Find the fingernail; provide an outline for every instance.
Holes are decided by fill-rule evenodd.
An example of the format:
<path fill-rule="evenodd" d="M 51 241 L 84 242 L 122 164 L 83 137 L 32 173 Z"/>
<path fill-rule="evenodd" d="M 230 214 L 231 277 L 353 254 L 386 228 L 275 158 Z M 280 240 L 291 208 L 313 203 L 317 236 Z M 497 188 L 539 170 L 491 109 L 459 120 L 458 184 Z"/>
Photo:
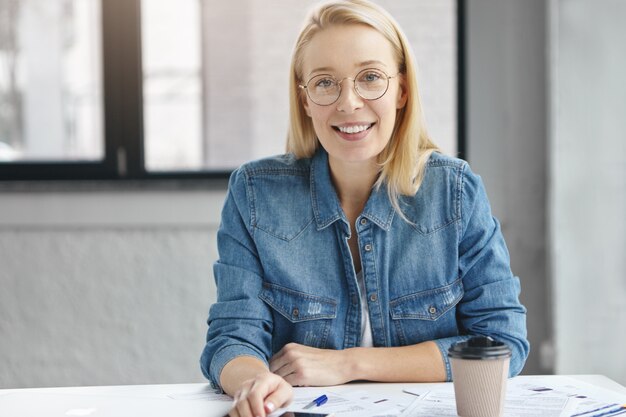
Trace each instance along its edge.
<path fill-rule="evenodd" d="M 275 405 L 271 402 L 267 402 L 265 405 L 266 411 L 269 413 L 273 412 L 275 408 Z"/>

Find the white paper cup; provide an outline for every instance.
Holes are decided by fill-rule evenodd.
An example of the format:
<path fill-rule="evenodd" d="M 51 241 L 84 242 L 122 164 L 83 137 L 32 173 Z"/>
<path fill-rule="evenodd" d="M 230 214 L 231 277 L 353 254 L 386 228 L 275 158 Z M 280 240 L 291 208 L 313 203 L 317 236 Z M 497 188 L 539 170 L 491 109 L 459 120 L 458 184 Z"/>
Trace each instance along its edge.
<path fill-rule="evenodd" d="M 509 347 L 503 343 L 484 336 L 478 336 L 465 341 L 454 344 L 448 351 L 452 372 L 452 376 L 457 410 L 457 414 L 462 417 L 503 417 L 504 404 L 506 395 L 506 384 L 508 376 L 511 351 Z"/>

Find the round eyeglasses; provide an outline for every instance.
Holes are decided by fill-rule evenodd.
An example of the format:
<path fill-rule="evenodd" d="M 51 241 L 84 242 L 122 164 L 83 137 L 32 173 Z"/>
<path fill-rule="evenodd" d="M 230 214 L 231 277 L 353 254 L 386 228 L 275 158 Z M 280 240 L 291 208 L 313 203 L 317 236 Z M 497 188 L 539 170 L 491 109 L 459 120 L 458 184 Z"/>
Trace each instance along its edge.
<path fill-rule="evenodd" d="M 329 74 L 322 74 L 314 76 L 304 85 L 299 85 L 300 88 L 306 90 L 309 99 L 318 105 L 325 106 L 333 104 L 339 99 L 341 92 L 341 83 L 347 79 L 354 81 L 354 88 L 357 94 L 362 98 L 366 100 L 375 100 L 380 98 L 385 94 L 388 89 L 390 79 L 398 75 L 389 76 L 382 71 L 374 68 L 369 68 L 359 71 L 354 78 L 347 77 L 339 80 Z"/>

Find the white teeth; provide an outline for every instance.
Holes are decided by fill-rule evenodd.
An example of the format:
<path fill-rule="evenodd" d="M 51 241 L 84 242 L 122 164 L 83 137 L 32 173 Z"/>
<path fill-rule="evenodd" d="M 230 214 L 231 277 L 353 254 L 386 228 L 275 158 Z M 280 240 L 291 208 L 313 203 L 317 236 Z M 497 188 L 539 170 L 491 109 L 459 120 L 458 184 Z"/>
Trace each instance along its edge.
<path fill-rule="evenodd" d="M 363 131 L 367 129 L 372 125 L 370 124 L 371 125 L 351 126 L 345 127 L 339 126 L 337 127 L 341 132 L 351 134 L 358 133 Z"/>

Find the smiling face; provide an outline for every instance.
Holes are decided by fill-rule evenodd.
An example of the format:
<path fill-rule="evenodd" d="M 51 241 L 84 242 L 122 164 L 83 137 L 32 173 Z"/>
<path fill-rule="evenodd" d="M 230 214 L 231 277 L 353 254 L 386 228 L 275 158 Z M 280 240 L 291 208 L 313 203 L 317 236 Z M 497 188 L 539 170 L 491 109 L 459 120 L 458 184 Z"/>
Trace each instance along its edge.
<path fill-rule="evenodd" d="M 338 99 L 332 104 L 324 106 L 315 104 L 303 90 L 302 98 L 306 113 L 311 118 L 315 132 L 321 144 L 328 153 L 331 167 L 341 164 L 364 164 L 370 167 L 375 167 L 376 157 L 388 144 L 395 125 L 397 110 L 406 105 L 406 97 L 402 75 L 398 75 L 398 68 L 390 42 L 379 31 L 364 25 L 344 25 L 329 27 L 315 34 L 305 49 L 303 57 L 303 84 L 319 74 L 328 74 L 341 82 L 341 93 Z M 375 100 L 365 100 L 355 91 L 353 78 L 363 69 L 375 69 L 391 76 L 388 89 L 383 96 Z"/>

